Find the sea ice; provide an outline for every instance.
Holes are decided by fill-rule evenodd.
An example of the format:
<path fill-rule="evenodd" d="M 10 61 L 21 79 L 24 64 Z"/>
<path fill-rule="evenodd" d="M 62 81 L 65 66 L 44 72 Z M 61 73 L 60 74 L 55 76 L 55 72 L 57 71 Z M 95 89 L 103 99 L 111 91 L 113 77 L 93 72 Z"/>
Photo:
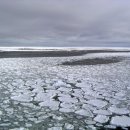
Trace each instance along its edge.
<path fill-rule="evenodd" d="M 115 106 L 113 106 L 109 108 L 110 111 L 116 114 L 122 115 L 125 114 L 129 114 L 130 112 L 127 108 L 118 108 Z"/>
<path fill-rule="evenodd" d="M 43 107 L 48 107 L 52 110 L 58 110 L 59 108 L 59 102 L 58 101 L 48 100 L 44 102 L 39 103 L 41 104 L 39 105 Z"/>
<path fill-rule="evenodd" d="M 107 102 L 105 101 L 100 100 L 96 99 L 95 100 L 91 100 L 87 101 L 87 103 L 94 106 L 98 108 L 102 108 L 106 106 L 107 104 Z"/>
<path fill-rule="evenodd" d="M 108 122 L 109 118 L 108 116 L 102 115 L 97 115 L 94 119 L 95 121 L 100 123 L 104 123 Z"/>
<path fill-rule="evenodd" d="M 50 127 L 52 128 L 48 128 L 48 130 L 62 130 L 62 127 Z"/>
<path fill-rule="evenodd" d="M 110 111 L 106 110 L 96 110 L 92 112 L 96 114 L 104 115 L 109 116 L 107 115 L 112 115 L 112 113 Z"/>
<path fill-rule="evenodd" d="M 130 117 L 126 116 L 114 116 L 116 117 L 112 117 L 111 122 L 112 125 L 120 126 L 125 127 L 130 127 Z"/>
<path fill-rule="evenodd" d="M 74 112 L 74 109 L 70 108 L 60 108 L 59 111 L 62 112 L 67 113 Z"/>
<path fill-rule="evenodd" d="M 26 94 L 21 94 L 17 96 L 12 96 L 11 99 L 16 101 L 23 102 L 28 102 L 32 101 L 32 97 L 30 95 Z"/>
<path fill-rule="evenodd" d="M 65 97 L 64 95 L 63 97 L 59 97 L 59 100 L 62 102 L 71 103 L 75 103 L 79 101 L 75 98 L 74 98 L 67 96 Z"/>
<path fill-rule="evenodd" d="M 74 130 L 74 126 L 71 124 L 65 123 L 65 128 L 68 130 Z"/>
<path fill-rule="evenodd" d="M 89 117 L 93 117 L 93 115 L 91 111 L 89 110 L 82 109 L 75 112 L 75 113 L 80 115 Z"/>

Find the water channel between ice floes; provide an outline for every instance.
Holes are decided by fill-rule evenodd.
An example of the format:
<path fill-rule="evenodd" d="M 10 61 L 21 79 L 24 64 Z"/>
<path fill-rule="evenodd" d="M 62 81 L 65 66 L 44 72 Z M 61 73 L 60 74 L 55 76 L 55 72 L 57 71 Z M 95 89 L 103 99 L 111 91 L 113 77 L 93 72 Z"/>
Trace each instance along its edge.
<path fill-rule="evenodd" d="M 4 58 L 0 59 L 0 126 L 0 130 L 80 130 L 104 128 L 105 129 L 114 129 L 118 126 L 121 126 L 123 128 L 130 127 L 130 53 L 113 53 L 109 54 L 105 53 L 103 54 L 91 54 L 82 56 L 72 57 L 58 57 L 24 58 Z M 100 57 L 105 56 L 107 57 L 112 56 L 118 56 L 124 58 L 120 62 L 108 64 L 92 65 L 87 65 L 67 66 L 62 65 L 62 62 L 96 57 L 96 56 Z"/>

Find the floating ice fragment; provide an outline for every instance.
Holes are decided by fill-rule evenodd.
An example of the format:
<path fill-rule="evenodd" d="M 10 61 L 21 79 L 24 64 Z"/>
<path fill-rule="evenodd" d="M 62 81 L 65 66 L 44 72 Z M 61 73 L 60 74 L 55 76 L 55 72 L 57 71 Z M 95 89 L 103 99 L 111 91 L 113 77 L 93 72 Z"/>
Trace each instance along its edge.
<path fill-rule="evenodd" d="M 74 126 L 71 124 L 65 123 L 65 128 L 68 130 L 74 130 Z"/>
<path fill-rule="evenodd" d="M 13 96 L 10 98 L 16 101 L 23 102 L 28 102 L 32 101 L 32 97 L 30 95 L 26 94 L 21 94 L 17 96 Z"/>
<path fill-rule="evenodd" d="M 52 128 L 48 128 L 48 130 L 62 130 L 62 127 L 50 127 Z"/>
<path fill-rule="evenodd" d="M 122 115 L 125 114 L 129 114 L 130 111 L 126 108 L 118 108 L 115 106 L 113 106 L 109 108 L 110 111 L 116 114 Z"/>
<path fill-rule="evenodd" d="M 62 102 L 71 103 L 75 103 L 79 101 L 75 98 L 74 98 L 67 96 L 62 96 L 64 97 L 59 97 L 59 100 Z"/>
<path fill-rule="evenodd" d="M 2 113 L 4 112 L 0 111 L 0 115 L 4 114 Z"/>
<path fill-rule="evenodd" d="M 95 121 L 100 123 L 104 123 L 108 122 L 109 118 L 108 116 L 102 115 L 97 115 L 94 119 Z"/>
<path fill-rule="evenodd" d="M 106 110 L 96 110 L 94 111 L 93 112 L 93 113 L 103 115 L 107 115 L 105 116 L 109 115 L 113 115 L 112 114 L 110 111 Z"/>
<path fill-rule="evenodd" d="M 65 86 L 67 84 L 65 83 L 61 80 L 60 80 L 58 81 L 54 84 L 52 85 L 55 86 L 60 86 L 58 87 L 62 86 Z"/>
<path fill-rule="evenodd" d="M 100 100 L 96 99 L 95 100 L 91 100 L 87 101 L 87 103 L 96 107 L 101 108 L 105 107 L 107 104 L 107 102 L 105 101 Z"/>
<path fill-rule="evenodd" d="M 52 110 L 58 110 L 59 108 L 59 102 L 58 101 L 48 100 L 44 102 L 42 102 L 38 105 L 45 107 L 43 106 L 48 107 Z"/>
<path fill-rule="evenodd" d="M 62 92 L 69 93 L 72 89 L 64 87 L 60 87 L 58 90 Z"/>
<path fill-rule="evenodd" d="M 74 113 L 78 114 L 82 116 L 93 117 L 93 115 L 91 111 L 89 110 L 82 109 L 77 111 Z"/>
<path fill-rule="evenodd" d="M 48 100 L 49 97 L 48 94 L 43 92 L 40 92 L 36 95 L 35 100 L 36 101 L 44 101 Z"/>
<path fill-rule="evenodd" d="M 113 125 L 125 127 L 130 127 L 130 117 L 126 116 L 114 116 L 116 117 L 112 117 L 111 124 Z"/>
<path fill-rule="evenodd" d="M 59 111 L 62 112 L 66 113 L 73 112 L 74 112 L 74 109 L 70 108 L 60 108 Z"/>

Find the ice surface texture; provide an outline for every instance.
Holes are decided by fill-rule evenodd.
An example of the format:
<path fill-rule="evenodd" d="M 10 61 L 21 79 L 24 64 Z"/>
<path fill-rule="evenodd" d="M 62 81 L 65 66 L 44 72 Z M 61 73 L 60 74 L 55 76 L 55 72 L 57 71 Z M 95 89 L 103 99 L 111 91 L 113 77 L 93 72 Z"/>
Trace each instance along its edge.
<path fill-rule="evenodd" d="M 124 127 L 130 127 L 130 77 L 130 53 L 116 53 L 109 53 L 87 54 L 83 56 L 65 57 L 58 57 L 24 58 L 4 58 L 0 59 L 0 96 L 1 94 L 0 103 L 0 129 L 13 129 L 26 130 L 30 129 L 33 130 L 38 129 L 59 130 L 66 129 L 73 130 L 78 129 L 84 130 L 88 128 L 90 129 L 103 128 L 116 128 L 117 126 Z M 70 62 L 76 60 L 102 58 L 109 57 L 121 57 L 124 59 L 121 61 L 116 63 L 95 65 L 73 66 L 63 66 L 62 63 L 67 61 Z"/>

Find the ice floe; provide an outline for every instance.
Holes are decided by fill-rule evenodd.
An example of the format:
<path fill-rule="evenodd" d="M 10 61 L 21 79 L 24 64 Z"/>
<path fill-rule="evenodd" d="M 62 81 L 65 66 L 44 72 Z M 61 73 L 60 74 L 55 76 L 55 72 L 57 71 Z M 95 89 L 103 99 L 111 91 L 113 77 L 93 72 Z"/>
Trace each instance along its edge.
<path fill-rule="evenodd" d="M 105 101 L 94 99 L 95 100 L 91 100 L 87 101 L 87 103 L 94 106 L 98 108 L 102 108 L 106 106 L 107 104 L 107 102 Z"/>
<path fill-rule="evenodd" d="M 113 106 L 109 108 L 110 111 L 116 114 L 122 115 L 127 114 L 129 114 L 130 112 L 127 108 L 118 108 L 114 106 Z"/>
<path fill-rule="evenodd" d="M 101 123 L 105 123 L 108 122 L 109 118 L 108 116 L 102 115 L 97 115 L 94 119 L 94 121 Z"/>
<path fill-rule="evenodd" d="M 112 117 L 111 124 L 113 125 L 125 127 L 130 127 L 130 117 L 126 116 L 114 116 L 116 117 Z"/>

